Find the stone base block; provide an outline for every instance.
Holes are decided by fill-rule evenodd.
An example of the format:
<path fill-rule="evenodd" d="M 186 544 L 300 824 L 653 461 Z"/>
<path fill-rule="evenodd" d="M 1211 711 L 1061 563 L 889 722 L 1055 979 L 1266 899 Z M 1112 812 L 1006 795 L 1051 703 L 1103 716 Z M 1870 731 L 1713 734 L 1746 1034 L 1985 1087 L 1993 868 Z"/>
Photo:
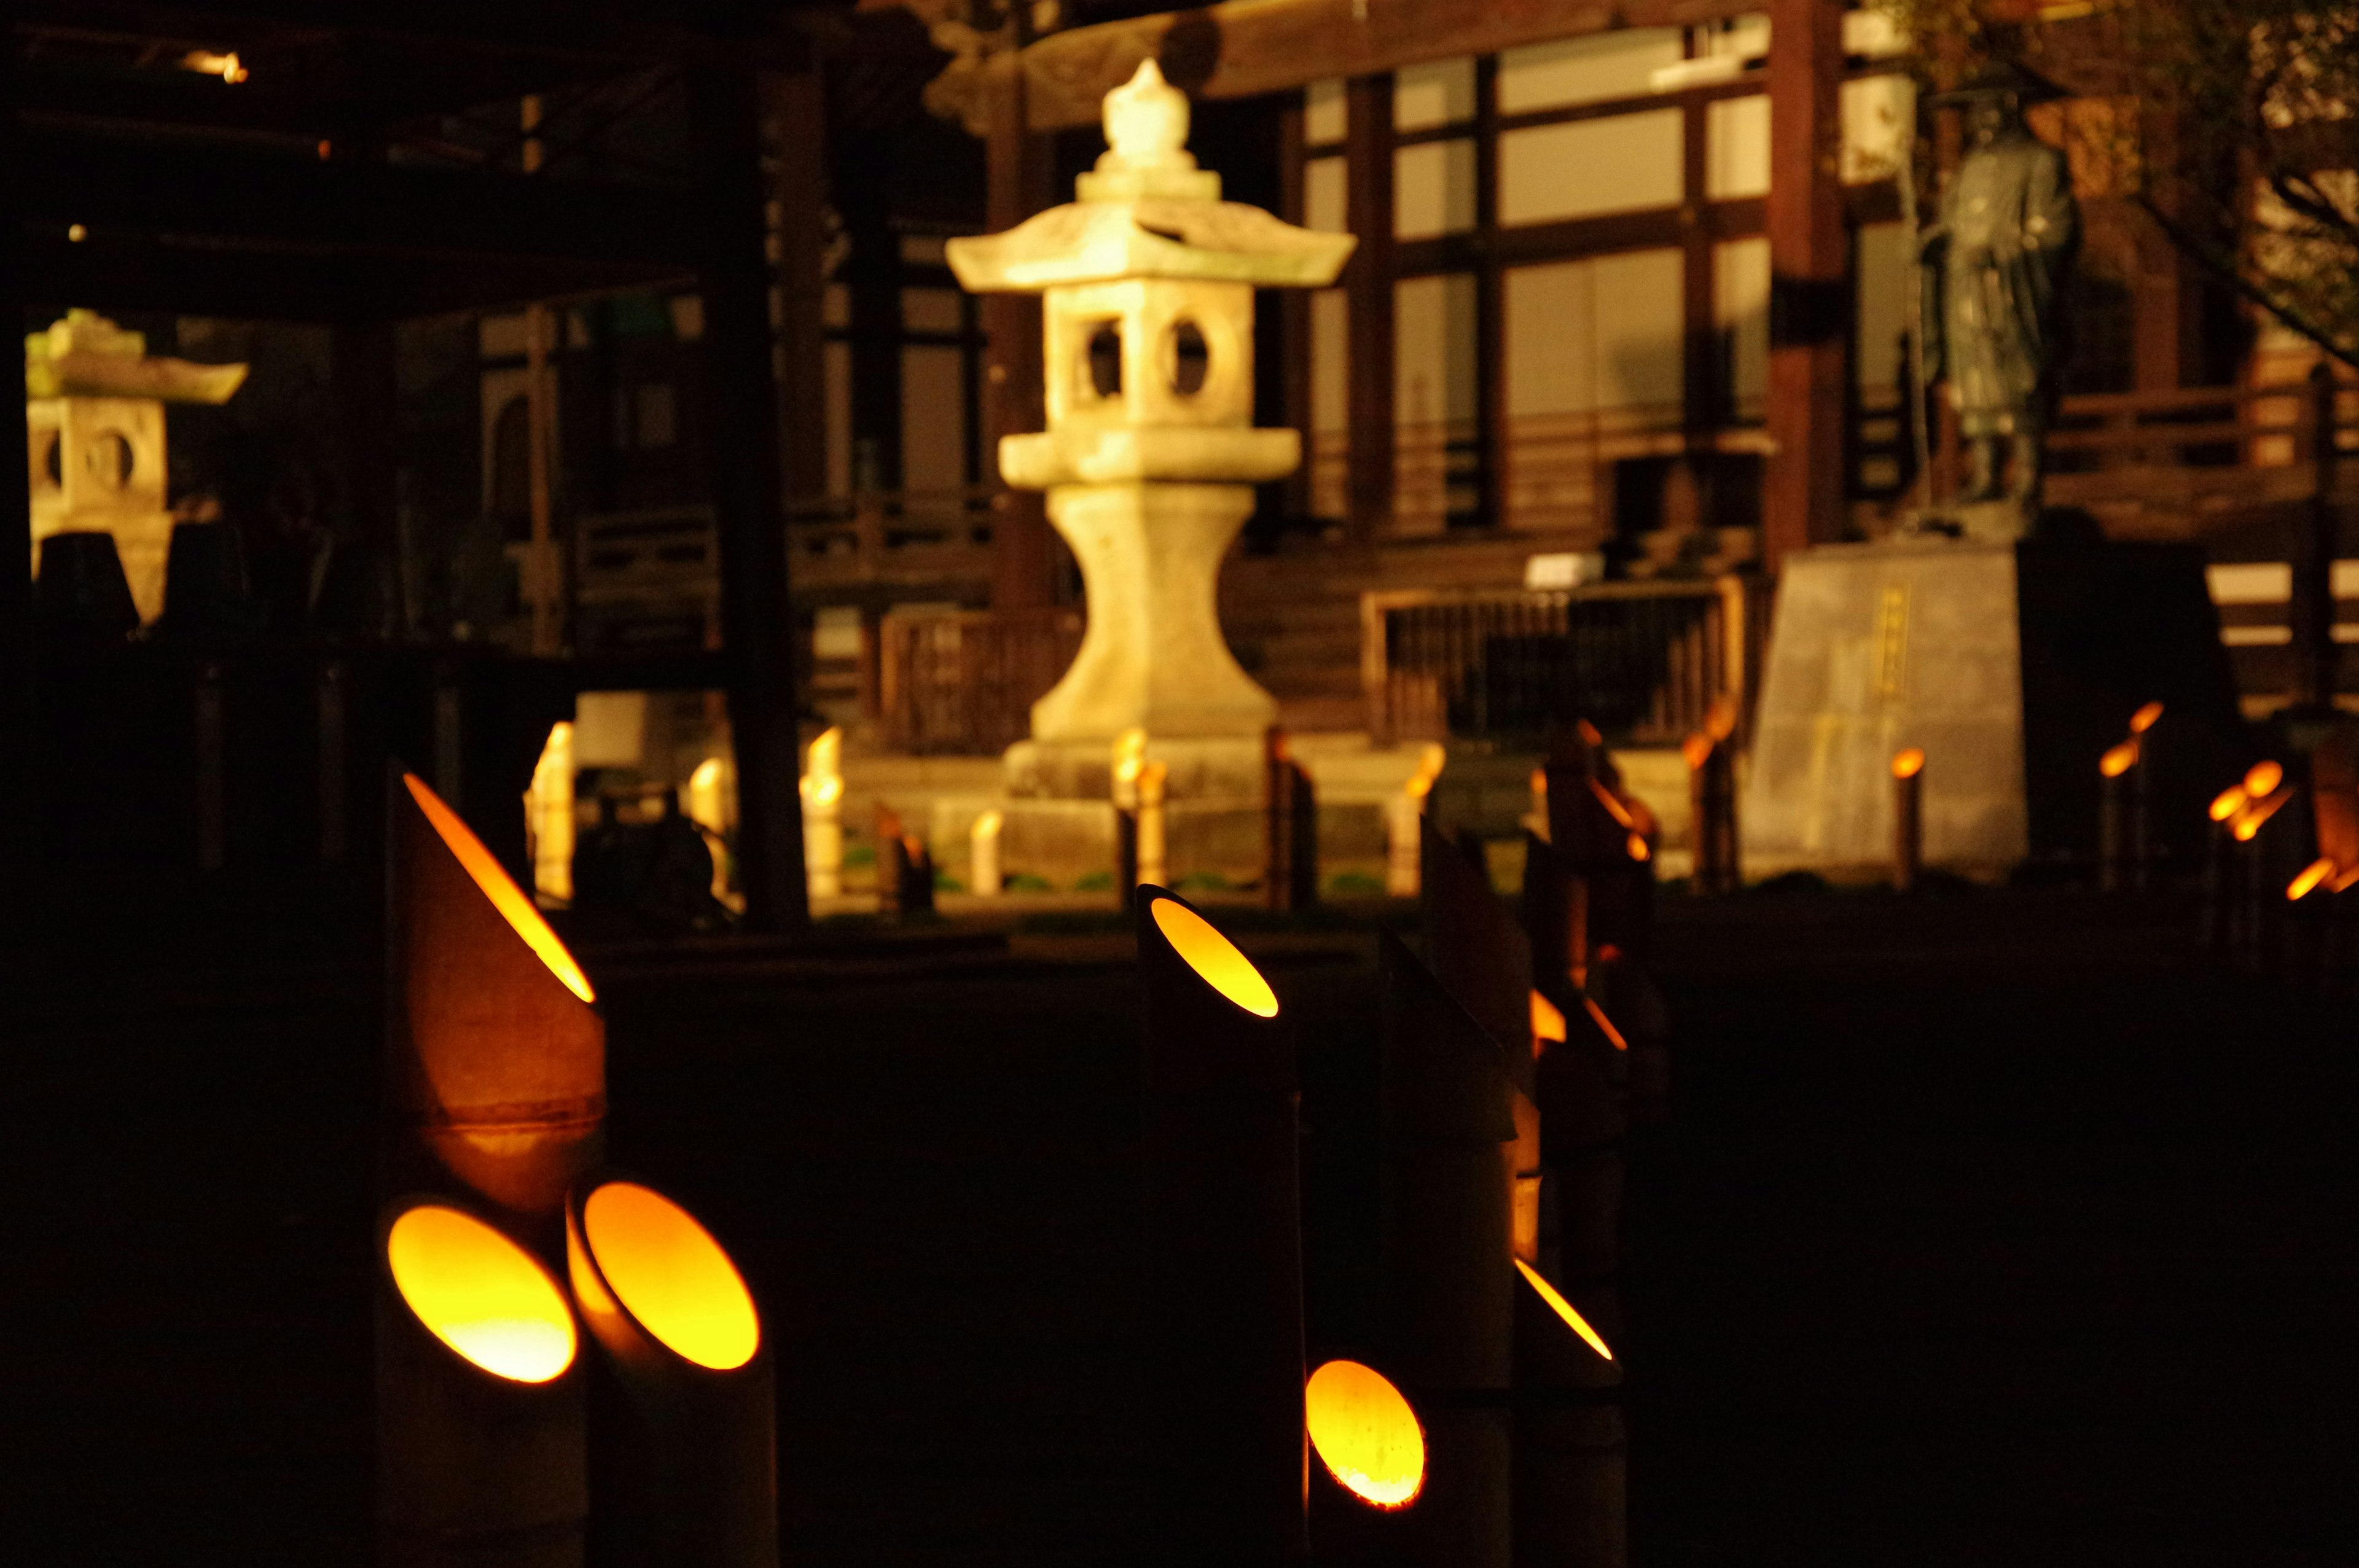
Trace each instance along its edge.
<path fill-rule="evenodd" d="M 1200 739 L 1165 739 L 1150 736 L 1146 755 L 1167 767 L 1166 799 L 1171 802 L 1217 801 L 1258 806 L 1265 793 L 1264 742 L 1260 736 Z M 1011 799 L 1103 803 L 1110 800 L 1113 762 L 1111 742 L 1023 741 L 1008 748 L 1005 755 L 1005 787 Z"/>

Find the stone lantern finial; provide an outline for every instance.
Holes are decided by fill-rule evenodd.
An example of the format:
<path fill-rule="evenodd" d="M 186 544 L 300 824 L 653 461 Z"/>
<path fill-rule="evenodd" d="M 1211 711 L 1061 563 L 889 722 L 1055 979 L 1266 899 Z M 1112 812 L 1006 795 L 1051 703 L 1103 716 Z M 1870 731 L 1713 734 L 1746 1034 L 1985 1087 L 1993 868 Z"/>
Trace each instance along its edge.
<path fill-rule="evenodd" d="M 1076 194 L 1082 202 L 1103 202 L 1159 198 L 1217 202 L 1223 187 L 1219 174 L 1199 168 L 1194 156 L 1184 149 L 1191 124 L 1188 96 L 1167 82 L 1152 57 L 1144 60 L 1129 82 L 1108 92 L 1103 103 L 1103 122 L 1110 150 L 1100 157 L 1093 170 L 1076 178 Z"/>

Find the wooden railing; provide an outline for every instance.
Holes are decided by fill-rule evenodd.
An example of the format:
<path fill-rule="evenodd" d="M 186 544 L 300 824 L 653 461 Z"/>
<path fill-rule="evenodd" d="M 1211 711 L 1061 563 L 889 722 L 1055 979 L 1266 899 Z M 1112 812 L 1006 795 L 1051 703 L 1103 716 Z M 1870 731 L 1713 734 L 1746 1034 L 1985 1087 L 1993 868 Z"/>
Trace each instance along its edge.
<path fill-rule="evenodd" d="M 2195 512 L 2238 509 L 2310 499 L 2316 492 L 2321 430 L 2330 430 L 2339 451 L 2350 448 L 2357 388 L 2342 382 L 2329 401 L 2308 381 L 2261 385 L 2171 389 L 2071 396 L 2063 400 L 2047 441 L 2050 471 L 2047 492 L 2049 503 L 2098 508 L 2133 503 Z"/>
<path fill-rule="evenodd" d="M 989 579 L 993 490 L 983 485 L 941 490 L 864 492 L 848 496 L 803 498 L 791 503 L 788 514 L 791 572 L 799 587 L 875 582 L 933 583 L 954 578 Z"/>
<path fill-rule="evenodd" d="M 1741 723 L 1749 716 L 1767 637 L 1769 584 L 1752 578 L 1726 576 L 1708 581 L 1615 583 L 1559 592 L 1445 593 L 1414 590 L 1372 592 L 1363 596 L 1363 677 L 1372 731 L 1382 743 L 1450 738 L 1531 742 L 1585 719 L 1624 745 L 1674 745 L 1702 725 L 1715 698 L 1734 698 Z"/>
<path fill-rule="evenodd" d="M 1030 705 L 1049 690 L 1071 663 L 1082 640 L 1084 621 L 1081 611 L 1060 609 L 1027 612 L 961 611 L 916 614 L 888 613 L 879 621 L 879 716 L 885 744 L 891 750 L 916 754 L 991 754 L 1028 734 Z"/>

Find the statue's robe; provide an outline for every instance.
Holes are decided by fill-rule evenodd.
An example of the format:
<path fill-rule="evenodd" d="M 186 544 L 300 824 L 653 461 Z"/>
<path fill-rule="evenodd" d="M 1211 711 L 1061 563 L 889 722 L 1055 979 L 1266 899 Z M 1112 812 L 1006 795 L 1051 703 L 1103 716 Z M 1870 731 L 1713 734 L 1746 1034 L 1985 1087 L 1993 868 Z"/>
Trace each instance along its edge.
<path fill-rule="evenodd" d="M 1942 204 L 1942 243 L 1927 258 L 1928 323 L 1939 323 L 1940 361 L 1963 434 L 1970 438 L 2029 433 L 2045 426 L 2055 372 L 2062 357 L 2057 302 L 2078 247 L 2081 227 L 2067 162 L 2062 153 L 2026 135 L 1971 152 L 1962 160 Z"/>

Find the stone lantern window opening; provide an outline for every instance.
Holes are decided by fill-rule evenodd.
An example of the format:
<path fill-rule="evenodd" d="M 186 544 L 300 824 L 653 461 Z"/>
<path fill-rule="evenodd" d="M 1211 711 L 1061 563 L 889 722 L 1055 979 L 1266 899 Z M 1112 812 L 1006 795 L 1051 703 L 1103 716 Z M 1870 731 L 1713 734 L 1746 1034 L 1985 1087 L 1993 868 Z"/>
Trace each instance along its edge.
<path fill-rule="evenodd" d="M 1123 336 L 1119 319 L 1108 318 L 1099 321 L 1088 338 L 1086 347 L 1088 385 L 1097 400 L 1109 401 L 1120 398 L 1124 392 L 1123 358 Z"/>
<path fill-rule="evenodd" d="M 1166 368 L 1172 391 L 1182 397 L 1193 397 L 1201 392 L 1208 380 L 1210 350 L 1203 333 L 1192 319 L 1182 317 L 1173 323 L 1165 338 Z"/>

